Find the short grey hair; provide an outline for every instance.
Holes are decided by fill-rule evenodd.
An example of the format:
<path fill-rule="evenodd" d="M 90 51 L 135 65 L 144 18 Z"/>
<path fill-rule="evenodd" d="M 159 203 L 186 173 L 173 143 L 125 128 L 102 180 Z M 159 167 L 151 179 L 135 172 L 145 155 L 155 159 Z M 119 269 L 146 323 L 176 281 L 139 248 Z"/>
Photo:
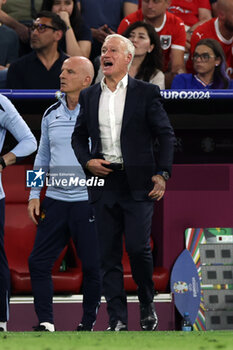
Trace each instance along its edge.
<path fill-rule="evenodd" d="M 126 50 L 125 52 L 126 54 L 130 53 L 132 56 L 130 63 L 128 65 L 128 71 L 132 63 L 135 53 L 135 48 L 132 42 L 127 38 L 119 34 L 110 34 L 105 38 L 104 43 L 108 41 L 109 39 L 113 38 L 117 38 L 121 40 L 125 45 L 126 46 Z"/>

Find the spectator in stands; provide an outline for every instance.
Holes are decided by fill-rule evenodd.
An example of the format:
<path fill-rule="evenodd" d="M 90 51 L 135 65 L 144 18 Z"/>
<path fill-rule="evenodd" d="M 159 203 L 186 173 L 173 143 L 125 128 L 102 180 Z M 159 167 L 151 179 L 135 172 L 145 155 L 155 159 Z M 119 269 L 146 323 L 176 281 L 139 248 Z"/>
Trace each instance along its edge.
<path fill-rule="evenodd" d="M 219 42 L 213 39 L 206 38 L 199 41 L 196 46 L 192 57 L 195 74 L 181 74 L 176 76 L 173 81 L 172 86 L 173 89 L 233 89 L 233 81 L 229 79 L 226 73 L 226 64 L 225 55 L 223 50 Z"/>
<path fill-rule="evenodd" d="M 212 9 L 212 13 L 213 17 L 217 17 L 217 0 L 210 0 L 211 7 Z"/>
<path fill-rule="evenodd" d="M 218 17 L 212 19 L 197 27 L 193 33 L 191 40 L 190 57 L 187 63 L 187 70 L 189 73 L 193 72 L 191 57 L 193 56 L 194 50 L 198 41 L 205 38 L 211 38 L 219 41 L 224 51 L 228 68 L 227 67 L 227 72 L 230 78 L 233 79 L 233 52 L 232 48 L 233 40 L 233 0 L 217 0 L 218 13 Z"/>
<path fill-rule="evenodd" d="M 28 208 L 29 216 L 36 224 L 40 211 L 41 214 L 38 225 L 34 248 L 29 258 L 29 263 L 34 299 L 35 310 L 39 320 L 39 326 L 34 329 L 38 331 L 54 331 L 53 308 L 52 304 L 53 294 L 51 271 L 55 261 L 72 236 L 77 251 L 82 262 L 83 278 L 83 315 L 82 320 L 77 329 L 79 331 L 91 331 L 96 320 L 96 315 L 100 300 L 101 289 L 97 237 L 92 209 L 88 203 L 87 187 L 75 184 L 66 186 L 52 184 L 47 189 L 45 198 L 40 208 L 40 188 L 31 188 Z M 71 137 L 80 107 L 78 102 L 80 91 L 91 84 L 94 74 L 93 64 L 86 58 L 78 56 L 70 58 L 64 61 L 60 75 L 61 91 L 66 94 L 46 111 L 42 120 L 41 137 L 39 148 L 34 165 L 34 169 L 47 173 L 57 181 L 64 179 L 71 180 L 71 174 L 77 179 L 85 179 L 85 175 L 74 154 L 71 144 Z"/>
<path fill-rule="evenodd" d="M 93 40 L 92 50 L 91 54 L 91 58 L 94 62 L 95 57 L 99 56 L 101 51 L 101 47 L 103 42 L 107 35 L 112 34 L 117 31 L 117 29 L 122 18 L 137 10 L 138 4 L 138 0 L 78 0 L 78 4 L 81 11 L 82 16 L 86 24 L 91 28 Z"/>
<path fill-rule="evenodd" d="M 4 12 L 5 12 L 10 16 L 14 18 L 15 20 L 25 24 L 26 25 L 31 25 L 34 18 L 35 20 L 37 16 L 37 14 L 40 10 L 42 2 L 42 0 L 16 0 L 18 1 L 12 0 L 7 0 L 7 2 L 3 7 Z"/>
<path fill-rule="evenodd" d="M 161 89 L 165 89 L 165 79 L 164 75 L 162 71 L 162 53 L 160 45 L 160 41 L 158 36 L 154 29 L 151 25 L 144 22 L 138 21 L 129 26 L 123 34 L 123 35 L 131 40 L 134 45 L 135 49 L 135 54 L 131 65 L 129 71 L 129 75 L 134 78 L 142 80 L 158 85 Z M 103 74 L 100 68 L 97 78 L 95 82 L 99 82 L 103 78 Z"/>
<path fill-rule="evenodd" d="M 191 31 L 193 31 L 197 26 L 210 19 L 211 19 L 211 8 L 209 0 L 193 0 L 189 1 L 181 0 L 171 0 L 171 3 L 168 9 L 169 12 L 171 12 L 182 19 L 185 24 L 189 29 Z"/>
<path fill-rule="evenodd" d="M 9 152 L 0 157 L 0 267 L 1 265 L 0 272 L 0 331 L 7 331 L 7 322 L 9 319 L 9 309 L 10 287 L 10 273 L 4 247 L 4 223 L 5 201 L 5 196 L 2 185 L 1 178 L 1 173 L 4 173 L 4 168 L 15 163 L 17 159 L 27 156 L 34 152 L 36 149 L 36 141 L 30 130 L 11 102 L 7 98 L 0 94 L 0 151 L 1 153 L 5 137 L 7 131 L 11 133 L 18 142 L 18 144 Z"/>
<path fill-rule="evenodd" d="M 18 58 L 19 44 L 19 42 L 18 37 L 15 31 L 0 22 L 0 88 L 5 88 L 6 83 L 7 71 L 8 68 L 11 62 Z M 1 13 L 1 8 L 2 6 L 6 1 L 7 0 L 0 0 L 0 11 Z"/>
<path fill-rule="evenodd" d="M 29 43 L 29 34 L 28 26 L 31 25 L 33 20 L 37 17 L 37 13 L 40 9 L 41 4 L 43 0 L 8 0 L 3 6 L 3 11 L 0 11 L 0 20 L 5 24 L 15 30 L 20 40 L 20 55 L 26 54 L 31 51 Z"/>
<path fill-rule="evenodd" d="M 166 88 L 170 88 L 173 77 L 177 74 L 185 72 L 184 63 L 184 56 L 186 37 L 184 24 L 182 20 L 166 10 L 169 5 L 169 0 L 142 0 L 142 8 L 126 17 L 122 20 L 118 29 L 118 33 L 122 34 L 127 28 L 131 24 L 137 21 L 145 21 L 153 26 L 160 37 L 161 47 L 163 51 L 164 61 L 163 72 L 165 72 L 165 84 Z"/>
<path fill-rule="evenodd" d="M 90 30 L 84 22 L 79 11 L 76 0 L 43 0 L 42 8 L 40 9 L 54 12 L 60 16 L 62 20 L 63 19 L 67 26 L 67 30 L 64 38 L 59 42 L 59 47 L 70 56 L 82 56 L 89 57 L 91 50 L 92 35 Z"/>
<path fill-rule="evenodd" d="M 33 19 L 36 19 L 37 15 L 37 14 L 40 10 L 42 2 L 42 0 L 16 0 L 18 1 L 12 0 L 7 0 L 7 2 L 3 7 L 4 12 L 6 13 L 17 21 L 26 25 L 31 25 L 33 21 Z"/>
<path fill-rule="evenodd" d="M 159 36 L 151 25 L 147 23 L 138 21 L 129 26 L 123 34 L 123 35 L 131 40 L 135 47 L 135 55 L 129 70 L 129 75 L 137 79 L 143 80 L 157 85 L 162 89 L 166 88 L 165 87 L 165 77 L 162 71 L 162 49 L 161 51 Z"/>
<path fill-rule="evenodd" d="M 186 51 L 188 52 L 190 48 L 190 44 L 191 36 L 195 28 L 206 21 L 212 18 L 211 12 L 211 8 L 209 0 L 189 0 L 191 1 L 183 0 L 172 0 L 168 10 L 169 11 L 177 16 L 182 19 L 185 25 L 186 31 Z"/>
<path fill-rule="evenodd" d="M 60 85 L 59 80 L 59 76 L 63 62 L 67 57 L 63 52 L 58 50 L 58 41 L 62 38 L 66 31 L 66 25 L 62 19 L 57 14 L 43 10 L 38 16 L 31 28 L 31 37 L 30 41 L 33 52 L 26 55 L 20 58 L 10 65 L 7 76 L 7 88 L 14 89 L 59 89 Z"/>

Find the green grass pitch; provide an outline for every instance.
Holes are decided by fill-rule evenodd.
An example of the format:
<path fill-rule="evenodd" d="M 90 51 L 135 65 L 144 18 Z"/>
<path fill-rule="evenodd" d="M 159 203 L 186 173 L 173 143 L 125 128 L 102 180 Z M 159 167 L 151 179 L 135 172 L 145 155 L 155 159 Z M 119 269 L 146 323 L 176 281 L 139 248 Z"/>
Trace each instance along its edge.
<path fill-rule="evenodd" d="M 134 332 L 57 332 L 53 333 L 21 332 L 14 332 L 0 333 L 0 349 L 4 350 L 81 350 L 153 350 L 222 350 L 233 350 L 233 330 L 231 331 L 182 332 L 180 331 Z"/>

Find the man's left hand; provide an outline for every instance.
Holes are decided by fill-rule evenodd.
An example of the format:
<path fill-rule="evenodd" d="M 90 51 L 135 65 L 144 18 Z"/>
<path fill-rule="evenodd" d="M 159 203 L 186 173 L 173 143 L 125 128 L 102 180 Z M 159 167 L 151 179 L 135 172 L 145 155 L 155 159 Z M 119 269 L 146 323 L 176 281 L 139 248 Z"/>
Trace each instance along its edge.
<path fill-rule="evenodd" d="M 148 195 L 151 199 L 154 199 L 158 201 L 163 197 L 165 192 L 166 186 L 166 182 L 164 178 L 160 175 L 155 175 L 152 177 L 152 181 L 154 184 L 154 186 L 152 190 Z"/>

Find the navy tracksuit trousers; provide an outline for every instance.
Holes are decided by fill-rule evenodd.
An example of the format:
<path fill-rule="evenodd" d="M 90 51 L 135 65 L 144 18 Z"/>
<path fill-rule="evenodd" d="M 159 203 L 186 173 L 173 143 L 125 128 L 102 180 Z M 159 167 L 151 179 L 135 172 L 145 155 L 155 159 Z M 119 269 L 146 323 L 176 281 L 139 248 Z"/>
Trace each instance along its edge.
<path fill-rule="evenodd" d="M 101 295 L 101 287 L 99 263 L 97 234 L 95 228 L 95 224 L 91 206 L 86 201 L 74 202 L 66 202 L 45 197 L 41 207 L 41 216 L 39 222 L 33 250 L 29 258 L 29 264 L 34 300 L 35 310 L 40 323 L 45 322 L 54 323 L 53 314 L 53 287 L 51 275 L 53 264 L 71 237 L 75 245 L 79 257 L 82 263 L 83 279 L 83 316 L 81 321 L 84 325 L 91 326 L 95 321 Z"/>
<path fill-rule="evenodd" d="M 6 256 L 4 248 L 4 233 L 5 211 L 5 199 L 1 199 L 0 202 L 0 322 L 4 322 L 8 321 L 9 317 L 9 308 L 10 288 L 10 273 Z"/>

